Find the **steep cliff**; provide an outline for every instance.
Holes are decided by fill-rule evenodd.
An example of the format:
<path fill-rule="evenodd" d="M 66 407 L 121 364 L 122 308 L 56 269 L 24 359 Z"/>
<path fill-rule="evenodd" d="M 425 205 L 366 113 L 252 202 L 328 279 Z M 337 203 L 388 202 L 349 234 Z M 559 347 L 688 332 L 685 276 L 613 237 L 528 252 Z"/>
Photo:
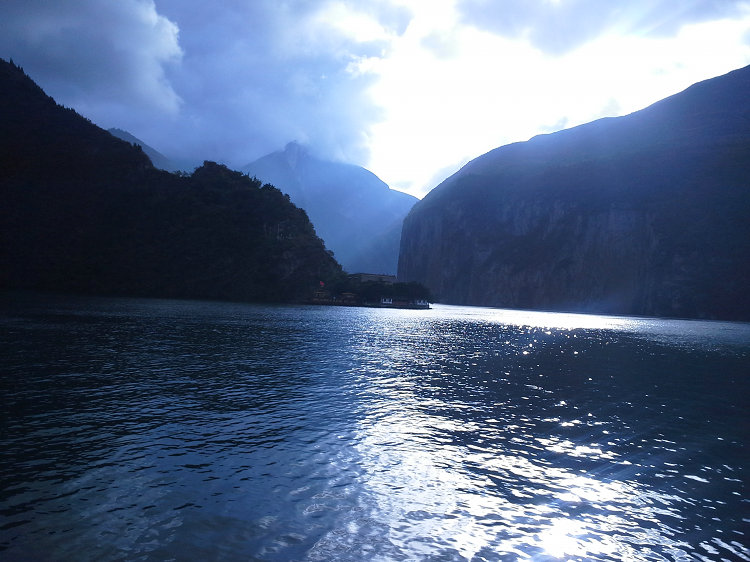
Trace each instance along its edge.
<path fill-rule="evenodd" d="M 398 275 L 401 280 L 423 282 L 443 302 L 506 307 L 642 315 L 750 320 L 750 71 L 749 67 L 698 84 L 632 115 L 602 120 L 499 148 L 477 158 L 442 183 L 415 206 L 404 221 Z"/>
<path fill-rule="evenodd" d="M 396 274 L 402 221 L 417 199 L 410 195 L 393 190 L 373 173 L 358 166 L 324 160 L 313 156 L 307 148 L 293 142 L 288 144 L 284 150 L 269 154 L 244 167 L 243 171 L 264 181 L 270 182 L 289 195 L 292 201 L 307 212 L 317 232 L 347 271 Z"/>
<path fill-rule="evenodd" d="M 306 214 L 275 188 L 214 163 L 206 162 L 190 176 L 173 174 L 155 169 L 140 147 L 118 139 L 72 111 L 58 105 L 15 65 L 0 61 L 0 288 L 157 297 L 230 299 L 256 301 L 288 301 L 308 298 L 321 282 L 337 281 L 343 272 L 317 236 Z"/>

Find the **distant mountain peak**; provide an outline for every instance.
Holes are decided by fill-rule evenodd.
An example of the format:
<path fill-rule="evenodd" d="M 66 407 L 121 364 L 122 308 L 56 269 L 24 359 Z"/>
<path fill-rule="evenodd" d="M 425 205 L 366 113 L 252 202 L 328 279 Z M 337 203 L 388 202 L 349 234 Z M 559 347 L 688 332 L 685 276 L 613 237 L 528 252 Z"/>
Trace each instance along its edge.
<path fill-rule="evenodd" d="M 161 169 L 169 171 L 177 170 L 179 167 L 176 165 L 168 158 L 158 151 L 127 131 L 117 128 L 111 128 L 107 131 L 114 136 L 129 143 L 140 146 L 150 159 L 154 166 Z"/>
<path fill-rule="evenodd" d="M 283 152 L 286 161 L 292 170 L 296 170 L 300 159 L 309 156 L 309 149 L 295 140 L 288 143 L 285 147 Z"/>
<path fill-rule="evenodd" d="M 303 144 L 296 140 L 292 140 L 285 145 L 284 152 L 309 152 L 309 149 Z"/>
<path fill-rule="evenodd" d="M 416 201 L 414 197 L 391 189 L 373 173 L 360 166 L 327 160 L 316 155 L 313 149 L 297 141 L 291 141 L 281 150 L 269 154 L 242 168 L 247 173 L 274 185 L 289 195 L 292 201 L 307 212 L 317 231 L 346 270 L 393 274 L 396 270 L 401 227 L 403 219 Z"/>

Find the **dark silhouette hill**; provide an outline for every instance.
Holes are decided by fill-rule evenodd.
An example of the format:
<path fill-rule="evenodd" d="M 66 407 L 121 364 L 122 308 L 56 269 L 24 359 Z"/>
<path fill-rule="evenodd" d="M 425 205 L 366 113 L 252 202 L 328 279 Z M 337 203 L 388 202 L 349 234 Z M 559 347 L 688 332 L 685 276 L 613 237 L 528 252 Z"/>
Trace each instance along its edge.
<path fill-rule="evenodd" d="M 287 301 L 307 298 L 321 281 L 336 281 L 343 272 L 317 236 L 306 214 L 277 189 L 208 161 L 191 175 L 169 173 L 156 169 L 140 147 L 120 140 L 69 109 L 59 106 L 14 64 L 0 60 L 0 193 L 3 203 L 0 213 L 0 288 L 140 296 L 268 301 Z"/>
<path fill-rule="evenodd" d="M 283 151 L 278 151 L 265 156 L 242 168 L 248 174 L 272 183 L 290 196 L 292 202 L 306 210 L 318 233 L 345 269 L 350 272 L 396 273 L 402 221 L 417 199 L 407 194 L 392 190 L 373 173 L 359 166 L 328 161 L 314 156 L 304 147 L 294 142 L 288 144 Z"/>
<path fill-rule="evenodd" d="M 628 116 L 604 119 L 570 129 L 501 147 L 475 159 L 439 185 L 412 209 L 404 223 L 398 274 L 402 281 L 421 281 L 443 302 L 517 308 L 660 316 L 750 320 L 750 66 L 701 83 Z"/>

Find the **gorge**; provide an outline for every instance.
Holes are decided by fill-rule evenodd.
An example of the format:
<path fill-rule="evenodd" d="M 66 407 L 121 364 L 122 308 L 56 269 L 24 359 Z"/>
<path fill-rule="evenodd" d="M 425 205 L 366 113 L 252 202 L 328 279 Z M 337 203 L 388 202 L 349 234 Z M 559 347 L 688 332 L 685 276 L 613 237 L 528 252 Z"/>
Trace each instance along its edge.
<path fill-rule="evenodd" d="M 441 302 L 514 308 L 633 315 L 750 320 L 750 220 L 750 66 L 701 83 L 628 116 L 603 119 L 563 131 L 501 147 L 475 159 L 440 184 L 412 209 L 403 224 L 398 273 L 400 280 L 423 282 Z"/>

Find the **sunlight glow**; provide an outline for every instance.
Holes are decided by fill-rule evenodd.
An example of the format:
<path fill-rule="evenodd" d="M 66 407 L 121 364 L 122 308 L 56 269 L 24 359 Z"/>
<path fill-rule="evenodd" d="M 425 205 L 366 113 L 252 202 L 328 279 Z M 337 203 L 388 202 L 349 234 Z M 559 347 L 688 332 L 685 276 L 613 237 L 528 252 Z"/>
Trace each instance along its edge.
<path fill-rule="evenodd" d="M 370 139 L 370 160 L 365 165 L 393 187 L 420 196 L 469 160 L 499 146 L 604 117 L 627 114 L 680 91 L 698 81 L 750 64 L 750 47 L 744 39 L 750 28 L 750 5 L 743 19 L 715 21 L 683 27 L 676 36 L 667 38 L 633 34 L 635 22 L 627 21 L 569 53 L 555 56 L 541 52 L 524 39 L 506 38 L 463 24 L 451 0 L 427 3 L 403 0 L 415 16 L 403 35 L 391 38 L 389 50 L 361 67 L 378 78 L 371 90 L 371 96 L 384 110 L 385 119 L 372 128 Z"/>
<path fill-rule="evenodd" d="M 539 542 L 541 547 L 545 553 L 554 557 L 563 557 L 567 555 L 574 556 L 585 556 L 587 552 L 582 546 L 576 536 L 581 533 L 582 525 L 577 521 L 568 519 L 555 519 L 549 528 L 544 530 L 539 536 Z"/>
<path fill-rule="evenodd" d="M 323 29 L 331 27 L 336 29 L 340 32 L 345 33 L 359 42 L 364 42 L 388 39 L 389 36 L 386 30 L 375 20 L 365 14 L 356 11 L 343 2 L 334 2 L 329 4 L 317 15 L 316 22 Z M 319 27 L 314 25 L 315 28 Z"/>
<path fill-rule="evenodd" d="M 356 402 L 358 423 L 350 430 L 355 454 L 342 460 L 343 467 L 356 463 L 359 489 L 356 510 L 340 513 L 341 524 L 320 541 L 347 549 L 353 539 L 341 529 L 360 534 L 370 525 L 387 544 L 389 559 L 463 559 L 496 558 L 525 560 L 580 559 L 645 560 L 653 550 L 641 551 L 638 545 L 648 544 L 660 552 L 677 552 L 683 546 L 670 530 L 657 525 L 665 517 L 680 518 L 679 499 L 636 477 L 642 465 L 616 442 L 630 437 L 620 434 L 616 417 L 599 415 L 575 404 L 576 393 L 556 395 L 555 389 L 532 383 L 524 369 L 514 369 L 512 355 L 504 356 L 502 371 L 489 344 L 458 355 L 452 341 L 467 334 L 460 326 L 482 327 L 487 333 L 508 334 L 497 340 L 512 348 L 538 350 L 547 336 L 604 340 L 596 334 L 580 332 L 576 328 L 590 324 L 594 331 L 612 326 L 651 338 L 691 335 L 690 322 L 547 313 L 436 305 L 437 317 L 413 316 L 402 310 L 352 336 L 362 344 L 361 356 L 353 346 L 349 383 L 364 400 Z M 427 345 L 426 353 L 414 344 L 453 331 L 454 335 Z M 547 404 L 536 413 L 550 416 L 535 422 L 534 405 Z M 476 400 L 479 396 L 493 397 L 485 405 Z M 702 477 L 688 474 L 683 477 L 698 483 Z M 747 326 L 737 333 L 747 341 Z M 375 313 L 365 309 L 355 313 L 364 316 Z M 615 436 L 599 439 L 611 430 Z"/>
<path fill-rule="evenodd" d="M 554 331 L 571 331 L 582 328 L 587 329 L 612 329 L 628 331 L 644 325 L 644 319 L 630 317 L 598 315 L 579 313 L 569 313 L 506 309 L 501 309 L 485 307 L 469 307 L 439 304 L 435 304 L 434 306 L 451 310 L 456 316 L 474 320 L 479 320 L 491 323 L 500 323 L 521 326 L 527 326 L 534 329 L 543 329 L 548 336 Z M 653 319 L 645 322 L 656 324 L 657 328 L 661 324 L 659 320 Z"/>

